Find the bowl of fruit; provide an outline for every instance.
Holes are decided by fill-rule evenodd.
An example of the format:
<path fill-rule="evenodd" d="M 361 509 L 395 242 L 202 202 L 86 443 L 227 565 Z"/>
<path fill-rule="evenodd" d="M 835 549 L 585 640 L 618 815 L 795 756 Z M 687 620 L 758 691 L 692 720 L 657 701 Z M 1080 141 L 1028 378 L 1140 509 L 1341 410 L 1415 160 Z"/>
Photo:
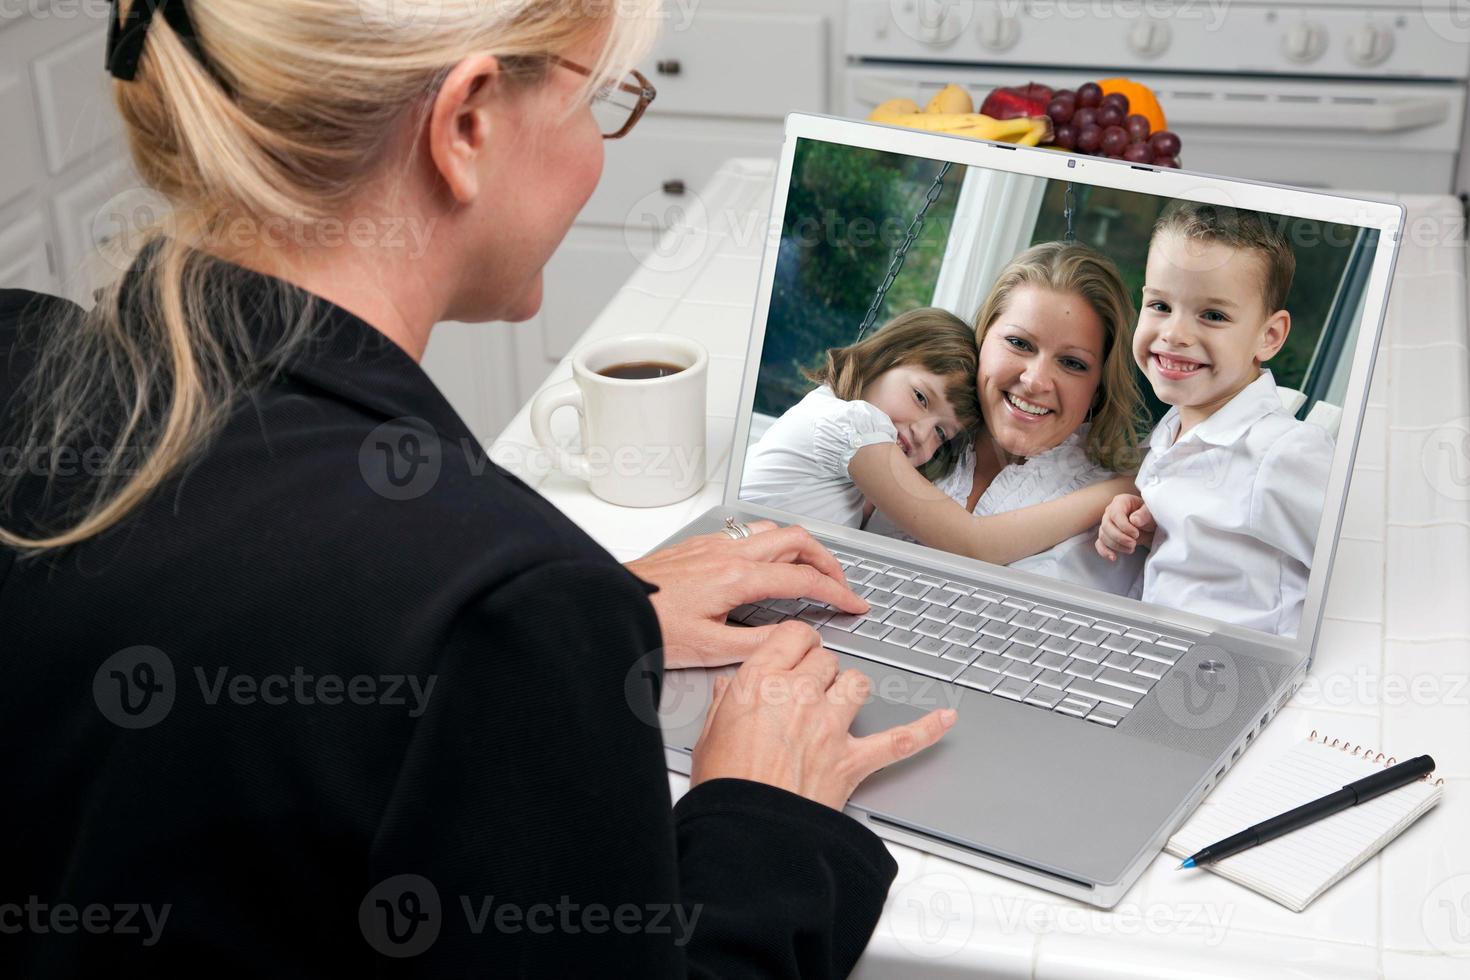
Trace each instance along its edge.
<path fill-rule="evenodd" d="M 1109 79 L 1102 82 L 1087 82 L 1074 89 L 1055 90 L 1044 110 L 1054 123 L 1053 137 L 1048 146 L 1080 153 L 1125 160 L 1132 163 L 1178 168 L 1181 143 L 1178 135 L 1167 129 L 1161 108 L 1150 89 L 1126 79 Z"/>
<path fill-rule="evenodd" d="M 1153 92 L 1139 82 L 1120 77 L 1085 83 L 1074 89 L 1054 89 L 1038 82 L 996 88 L 988 94 L 976 113 L 970 94 L 959 85 L 947 85 L 922 109 L 912 100 L 897 97 L 877 106 L 867 118 L 875 122 L 1125 160 L 1132 163 L 1179 168 L 1180 137 L 1168 129 L 1162 108 Z"/>

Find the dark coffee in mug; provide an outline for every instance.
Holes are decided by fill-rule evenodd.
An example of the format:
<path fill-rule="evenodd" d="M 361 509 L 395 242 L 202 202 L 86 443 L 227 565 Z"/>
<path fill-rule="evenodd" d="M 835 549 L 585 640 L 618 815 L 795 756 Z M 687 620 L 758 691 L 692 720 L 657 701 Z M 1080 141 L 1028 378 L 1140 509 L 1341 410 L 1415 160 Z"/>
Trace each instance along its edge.
<path fill-rule="evenodd" d="M 627 380 L 644 380 L 658 378 L 679 373 L 685 369 L 683 366 L 667 362 L 646 360 L 647 361 L 626 362 L 610 366 L 597 372 L 602 376 L 614 379 Z"/>

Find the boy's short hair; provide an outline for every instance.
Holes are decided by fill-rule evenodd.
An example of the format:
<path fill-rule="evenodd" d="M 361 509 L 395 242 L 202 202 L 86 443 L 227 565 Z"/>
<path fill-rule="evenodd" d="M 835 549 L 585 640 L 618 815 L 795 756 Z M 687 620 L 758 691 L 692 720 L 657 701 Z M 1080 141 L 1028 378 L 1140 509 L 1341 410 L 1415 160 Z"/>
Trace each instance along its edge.
<path fill-rule="evenodd" d="M 1222 244 L 1227 247 L 1252 251 L 1262 259 L 1264 266 L 1263 297 L 1267 314 L 1284 309 L 1296 268 L 1295 256 L 1285 236 L 1269 217 L 1260 212 L 1211 203 L 1175 199 L 1166 206 L 1154 224 L 1150 240 L 1168 230 L 1189 238 Z"/>

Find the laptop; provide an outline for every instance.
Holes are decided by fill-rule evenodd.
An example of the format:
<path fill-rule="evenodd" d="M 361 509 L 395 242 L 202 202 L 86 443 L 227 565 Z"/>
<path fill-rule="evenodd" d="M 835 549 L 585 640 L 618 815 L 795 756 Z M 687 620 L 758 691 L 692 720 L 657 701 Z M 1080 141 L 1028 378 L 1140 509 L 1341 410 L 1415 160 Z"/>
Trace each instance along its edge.
<path fill-rule="evenodd" d="M 869 674 L 874 694 L 857 715 L 854 732 L 870 734 L 940 707 L 956 707 L 959 719 L 937 746 L 873 775 L 856 790 L 847 809 L 878 836 L 1103 908 L 1113 907 L 1181 824 L 1300 685 L 1312 662 L 1404 217 L 1403 206 L 1340 194 L 814 115 L 788 116 L 723 501 L 658 546 L 721 529 L 727 518 L 801 524 L 839 558 L 853 588 L 873 605 L 861 618 L 802 600 L 775 600 L 736 609 L 729 621 L 753 626 L 795 617 L 813 625 L 843 665 Z M 907 306 L 943 306 L 971 325 L 995 275 L 1009 257 L 1041 240 L 1071 238 L 1107 253 L 1138 292 L 1152 219 L 1174 198 L 1232 205 L 1279 219 L 1297 258 L 1288 344 L 1270 363 L 1285 409 L 1334 436 L 1314 542 L 1297 628 L 1276 633 L 1142 600 L 1138 586 L 1106 588 L 1030 563 L 992 565 L 907 539 L 752 501 L 741 489 L 748 455 L 776 419 L 815 386 L 797 368 L 854 339 L 870 305 L 883 309 L 868 331 Z M 666 672 L 659 709 L 669 767 L 687 774 L 714 678 L 731 667 Z M 1149 426 L 1166 406 L 1154 401 Z"/>

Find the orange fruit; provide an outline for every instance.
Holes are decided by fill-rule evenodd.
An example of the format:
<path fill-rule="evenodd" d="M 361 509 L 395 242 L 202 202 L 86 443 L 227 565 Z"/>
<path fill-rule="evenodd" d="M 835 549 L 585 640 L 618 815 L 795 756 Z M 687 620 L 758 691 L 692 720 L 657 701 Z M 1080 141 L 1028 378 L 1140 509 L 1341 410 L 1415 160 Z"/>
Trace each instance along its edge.
<path fill-rule="evenodd" d="M 1153 91 L 1146 86 L 1127 78 L 1118 77 L 1098 80 L 1098 84 L 1105 95 L 1120 92 L 1129 99 L 1129 113 L 1139 113 L 1149 120 L 1151 134 L 1167 129 L 1167 123 L 1162 109 Z"/>

